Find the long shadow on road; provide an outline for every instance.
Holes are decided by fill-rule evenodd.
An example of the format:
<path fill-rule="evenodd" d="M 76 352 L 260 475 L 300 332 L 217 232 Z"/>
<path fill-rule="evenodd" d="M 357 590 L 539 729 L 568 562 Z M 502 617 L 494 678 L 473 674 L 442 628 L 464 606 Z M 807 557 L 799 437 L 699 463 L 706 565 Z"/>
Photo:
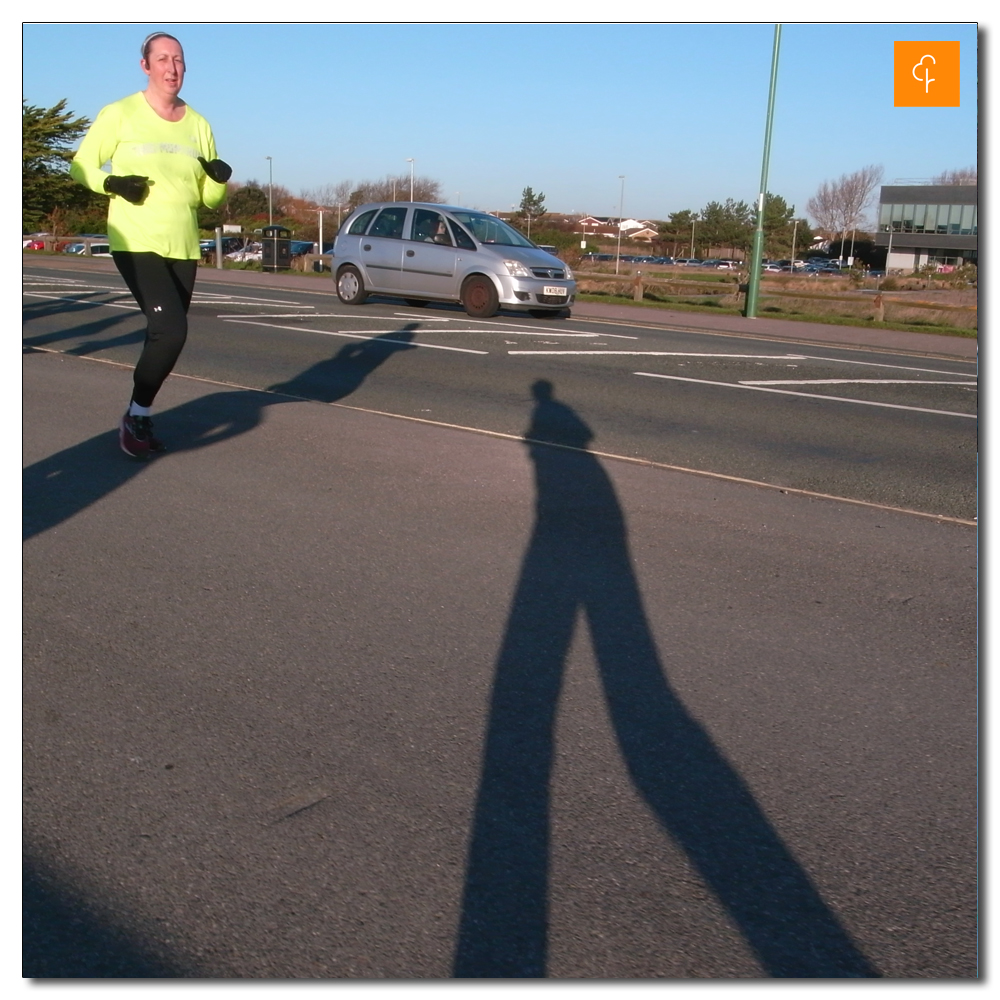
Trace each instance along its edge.
<path fill-rule="evenodd" d="M 481 774 L 474 815 L 453 976 L 459 978 L 537 978 L 546 976 L 550 790 L 554 749 L 554 724 L 566 658 L 579 612 L 588 623 L 611 722 L 631 778 L 663 826 L 678 843 L 732 919 L 769 977 L 872 978 L 880 976 L 854 943 L 760 809 L 746 784 L 670 687 L 648 623 L 630 560 L 625 520 L 610 479 L 595 456 L 586 450 L 594 434 L 572 409 L 554 398 L 550 382 L 538 381 L 532 389 L 537 403 L 525 437 L 538 485 L 536 517 L 496 665 Z"/>
<path fill-rule="evenodd" d="M 163 461 L 184 452 L 213 445 L 249 431 L 260 424 L 266 407 L 287 402 L 294 397 L 333 403 L 355 391 L 373 371 L 396 353 L 415 349 L 411 343 L 417 324 L 408 324 L 397 332 L 344 346 L 337 354 L 312 366 L 290 380 L 270 387 L 266 391 L 229 390 L 196 399 L 156 415 L 158 429 L 164 428 L 170 444 L 170 452 L 151 461 Z M 118 448 L 117 429 L 96 436 L 30 465 L 23 471 L 24 529 L 25 540 L 45 531 L 90 506 L 142 473 L 150 464 L 129 459 Z"/>

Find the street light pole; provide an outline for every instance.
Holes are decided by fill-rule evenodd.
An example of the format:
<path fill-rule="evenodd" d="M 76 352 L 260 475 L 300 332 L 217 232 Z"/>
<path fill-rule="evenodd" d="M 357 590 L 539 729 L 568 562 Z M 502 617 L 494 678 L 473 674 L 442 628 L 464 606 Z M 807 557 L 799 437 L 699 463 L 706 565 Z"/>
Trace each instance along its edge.
<path fill-rule="evenodd" d="M 410 202 L 413 202 L 414 198 L 414 158 L 407 158 L 407 161 L 410 165 Z"/>
<path fill-rule="evenodd" d="M 615 270 L 616 276 L 619 272 L 621 239 L 622 232 L 623 210 L 624 189 L 625 175 L 618 175 L 621 182 L 620 203 L 616 261 L 616 266 Z"/>
<path fill-rule="evenodd" d="M 754 235 L 744 315 L 748 318 L 755 318 L 759 293 L 761 264 L 764 238 L 763 224 L 772 127 L 781 31 L 781 23 L 775 25 L 772 57 L 772 61 L 762 163 L 761 180 L 757 205 L 757 222 Z"/>
<path fill-rule="evenodd" d="M 273 225 L 273 171 L 272 156 L 267 156 L 265 157 L 269 164 L 268 213 L 269 225 Z"/>
<path fill-rule="evenodd" d="M 799 219 L 794 219 L 793 234 L 791 252 L 790 273 L 794 273 L 795 267 L 795 251 L 796 245 L 797 227 L 799 223 Z"/>

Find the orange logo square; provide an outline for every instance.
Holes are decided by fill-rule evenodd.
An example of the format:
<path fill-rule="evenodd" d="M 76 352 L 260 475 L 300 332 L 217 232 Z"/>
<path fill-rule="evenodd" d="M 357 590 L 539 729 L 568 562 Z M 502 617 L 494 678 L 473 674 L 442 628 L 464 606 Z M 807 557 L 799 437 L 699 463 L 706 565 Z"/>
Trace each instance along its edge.
<path fill-rule="evenodd" d="M 894 107 L 958 107 L 960 103 L 960 78 L 959 41 L 894 41 Z"/>

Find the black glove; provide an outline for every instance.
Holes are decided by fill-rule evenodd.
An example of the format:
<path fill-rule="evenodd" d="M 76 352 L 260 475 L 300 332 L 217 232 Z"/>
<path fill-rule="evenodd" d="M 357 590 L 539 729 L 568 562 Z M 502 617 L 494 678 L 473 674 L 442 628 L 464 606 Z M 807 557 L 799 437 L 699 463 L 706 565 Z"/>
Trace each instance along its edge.
<path fill-rule="evenodd" d="M 149 192 L 148 177 L 136 175 L 110 175 L 105 179 L 104 186 L 105 192 L 121 196 L 133 204 L 140 204 Z"/>
<path fill-rule="evenodd" d="M 214 181 L 218 183 L 226 183 L 230 178 L 232 174 L 232 168 L 226 163 L 220 159 L 214 159 L 211 161 L 206 161 L 204 157 L 199 156 L 198 159 L 208 176 Z"/>

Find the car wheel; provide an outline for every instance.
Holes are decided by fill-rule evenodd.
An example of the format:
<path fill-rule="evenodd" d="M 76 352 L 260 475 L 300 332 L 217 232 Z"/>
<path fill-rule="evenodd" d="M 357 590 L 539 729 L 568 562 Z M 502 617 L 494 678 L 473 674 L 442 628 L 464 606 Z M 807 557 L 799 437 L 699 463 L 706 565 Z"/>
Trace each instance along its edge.
<path fill-rule="evenodd" d="M 360 272 L 352 265 L 346 265 L 338 272 L 336 287 L 339 299 L 344 303 L 350 305 L 360 305 L 366 301 L 368 294 L 364 287 L 363 281 Z"/>
<path fill-rule="evenodd" d="M 488 318 L 494 316 L 499 310 L 499 297 L 494 285 L 487 277 L 474 275 L 466 280 L 462 288 L 461 301 L 466 313 L 470 316 L 476 318 Z"/>
<path fill-rule="evenodd" d="M 410 298 L 406 298 L 403 302 L 412 307 L 425 307 L 429 305 L 428 300 Z"/>

